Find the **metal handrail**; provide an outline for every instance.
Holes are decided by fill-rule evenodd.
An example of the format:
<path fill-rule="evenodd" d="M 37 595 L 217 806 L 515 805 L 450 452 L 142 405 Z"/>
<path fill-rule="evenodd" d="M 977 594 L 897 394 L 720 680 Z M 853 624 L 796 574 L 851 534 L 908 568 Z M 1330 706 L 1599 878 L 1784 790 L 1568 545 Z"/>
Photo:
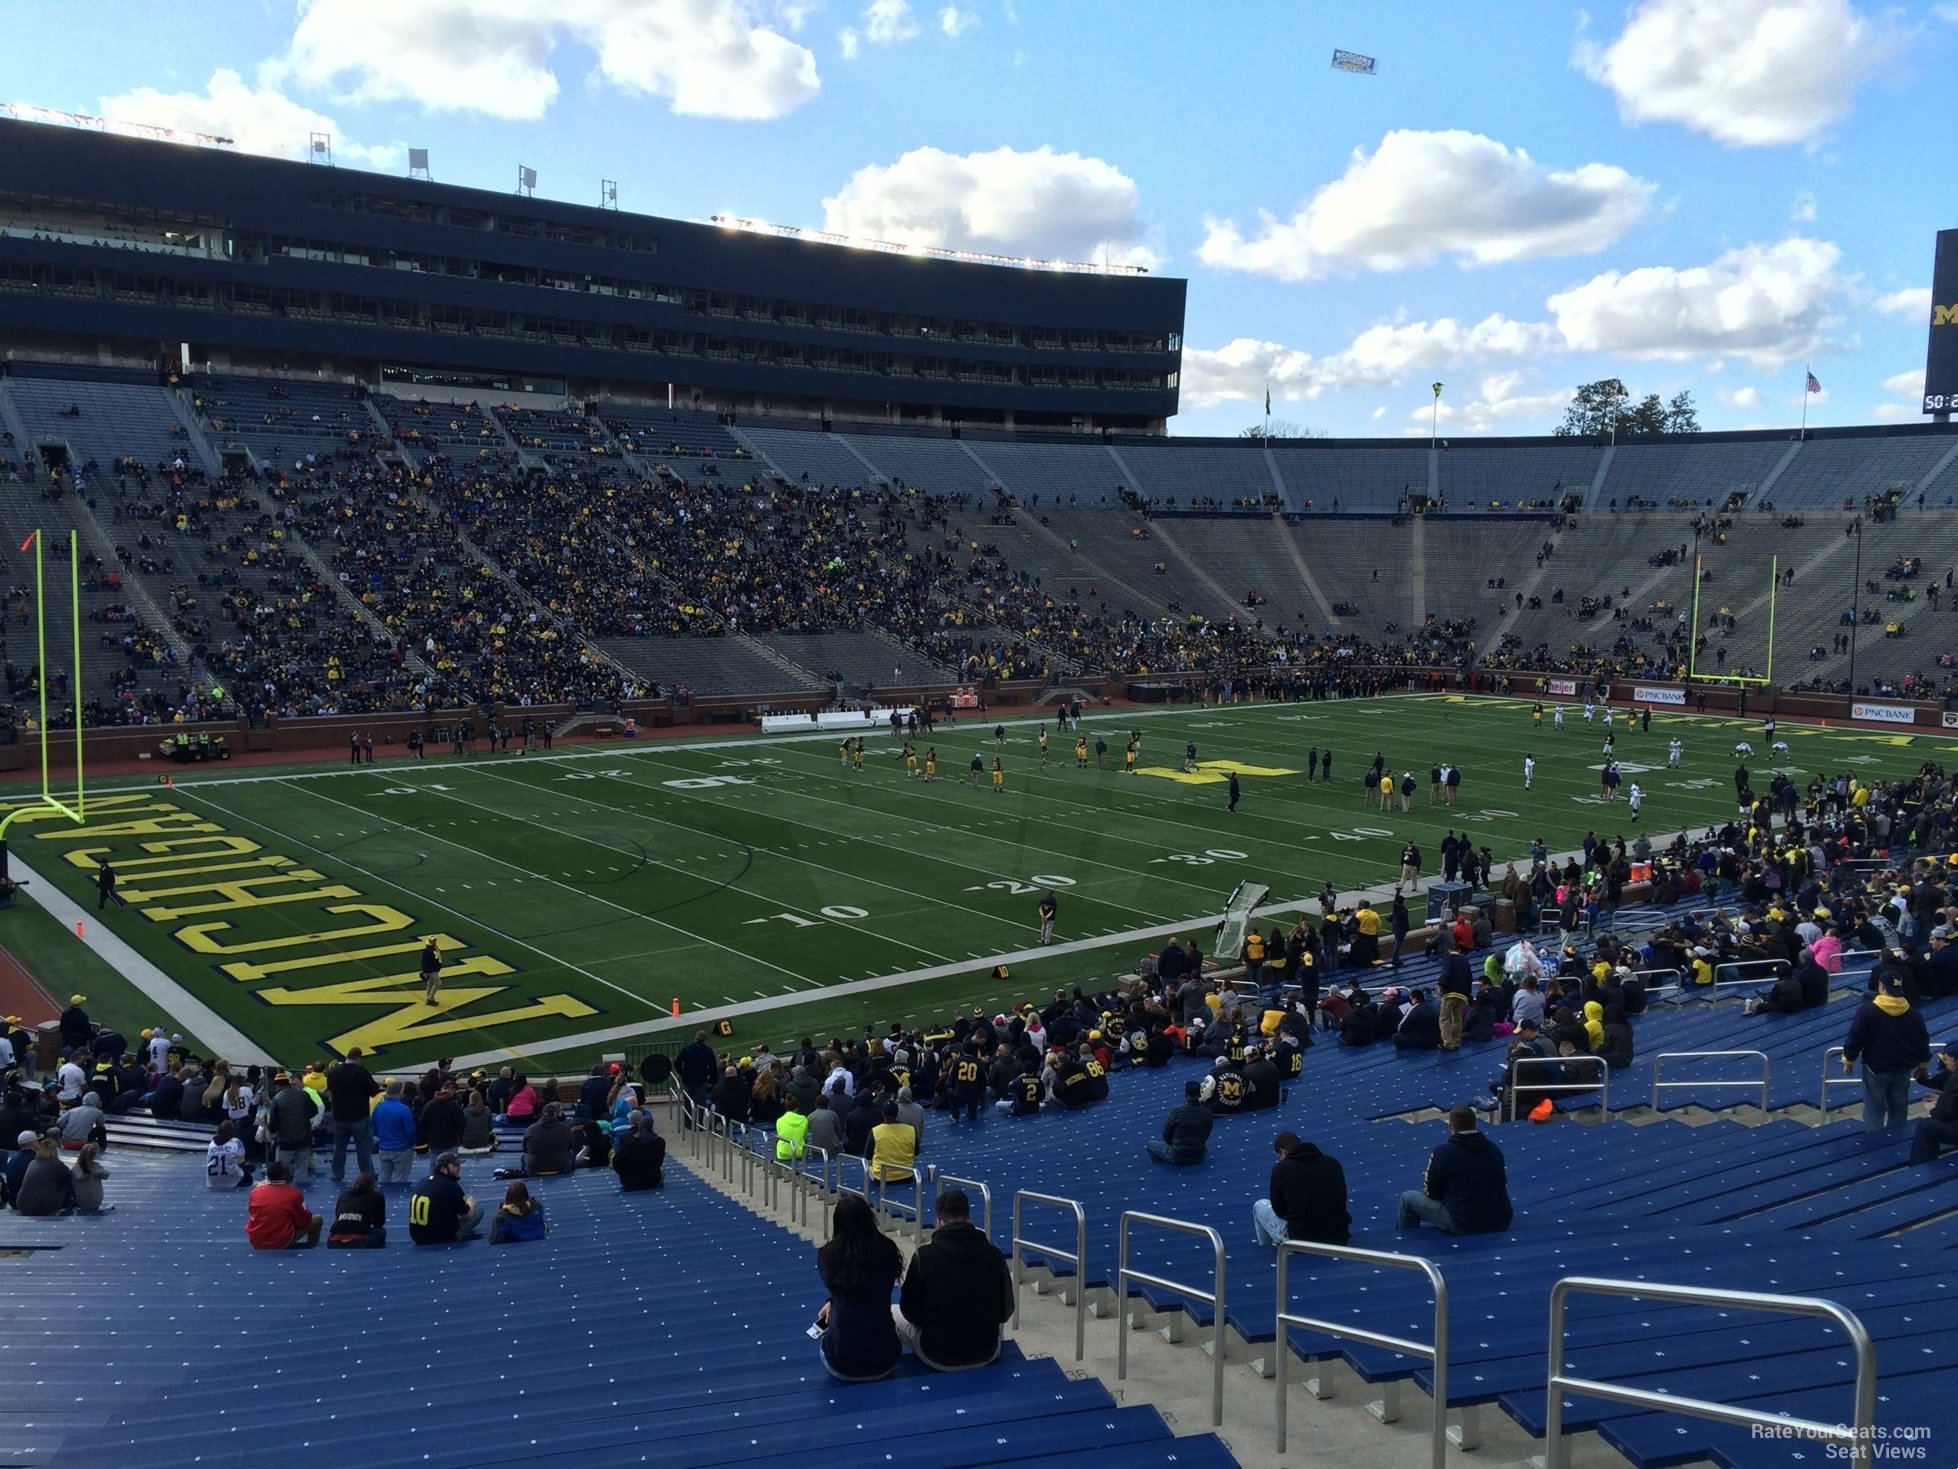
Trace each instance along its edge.
<path fill-rule="evenodd" d="M 1655 1112 L 1659 1107 L 1659 1098 L 1661 1090 L 1722 1089 L 1751 1089 L 1758 1085 L 1761 1092 L 1760 1108 L 1765 1113 L 1769 1108 L 1772 1061 L 1766 1053 L 1756 1050 L 1721 1050 L 1660 1053 L 1654 1057 L 1651 1105 Z M 1664 1062 L 1668 1060 L 1729 1058 L 1750 1057 L 1758 1059 L 1762 1065 L 1759 1081 L 1717 1081 L 1661 1082 L 1660 1077 Z"/>
<path fill-rule="evenodd" d="M 1792 965 L 1786 959 L 1768 959 L 1764 960 L 1736 960 L 1714 964 L 1715 988 L 1725 984 L 1757 983 L 1771 976 L 1778 979 L 1792 972 Z M 1765 968 L 1771 973 L 1722 981 L 1719 976 L 1723 972 L 1738 972 L 1745 969 L 1759 970 Z"/>
<path fill-rule="evenodd" d="M 1544 1469 L 1569 1469 L 1569 1446 L 1563 1431 L 1563 1395 L 1585 1396 L 1639 1408 L 1689 1416 L 1741 1427 L 1768 1426 L 1781 1433 L 1842 1445 L 1846 1461 L 1857 1469 L 1868 1469 L 1872 1461 L 1876 1391 L 1876 1361 L 1873 1343 L 1859 1317 L 1836 1303 L 1818 1298 L 1631 1282 L 1581 1276 L 1558 1279 L 1551 1292 Z M 1564 1329 L 1568 1296 L 1579 1293 L 1827 1319 L 1841 1327 L 1856 1353 L 1854 1421 L 1848 1425 L 1795 1418 L 1776 1413 L 1740 1408 L 1708 1400 L 1566 1375 Z"/>
<path fill-rule="evenodd" d="M 1037 1253 L 1073 1265 L 1075 1272 L 1075 1361 L 1083 1361 L 1085 1353 L 1087 1230 L 1085 1211 L 1079 1201 L 1021 1190 L 1013 1195 L 1011 1222 L 1011 1275 L 1016 1290 L 1012 1324 L 1017 1331 L 1019 1320 L 1019 1291 L 1027 1252 Z M 1056 1206 L 1073 1210 L 1076 1226 L 1076 1245 L 1073 1253 L 1052 1245 L 1026 1239 L 1021 1234 L 1022 1207 L 1029 1202 Z"/>
<path fill-rule="evenodd" d="M 940 1174 L 935 1165 L 930 1170 L 934 1203 L 934 1223 L 936 1223 L 936 1198 L 945 1187 L 955 1187 L 978 1192 L 982 1201 L 982 1230 L 991 1240 L 993 1211 L 991 1189 L 981 1181 L 945 1174 Z"/>
<path fill-rule="evenodd" d="M 1860 1086 L 1863 1080 L 1859 1074 L 1831 1074 L 1831 1060 L 1843 1056 L 1845 1050 L 1841 1045 L 1825 1049 L 1821 1065 L 1821 1089 L 1819 1095 L 1819 1106 L 1826 1121 L 1830 1108 L 1828 1087 L 1833 1086 Z"/>
<path fill-rule="evenodd" d="M 1594 1055 L 1579 1055 L 1568 1057 L 1550 1057 L 1532 1056 L 1518 1057 L 1511 1065 L 1518 1070 L 1529 1065 L 1564 1067 L 1573 1064 L 1594 1063 L 1600 1067 L 1598 1083 L 1549 1083 L 1527 1088 L 1534 1093 L 1577 1093 L 1600 1092 L 1600 1110 L 1608 1113 L 1608 1089 L 1609 1067 L 1604 1058 Z M 1517 1121 L 1516 1094 L 1524 1089 L 1520 1076 L 1506 1088 L 1504 1102 L 1509 1121 Z"/>
<path fill-rule="evenodd" d="M 1288 1327 L 1307 1329 L 1338 1338 L 1357 1341 L 1426 1360 L 1433 1364 L 1433 1427 L 1429 1460 L 1434 1469 L 1443 1469 L 1446 1448 L 1448 1305 L 1448 1292 L 1442 1273 L 1428 1260 L 1414 1256 L 1323 1243 L 1287 1239 L 1278 1246 L 1276 1336 L 1276 1385 L 1277 1389 L 1276 1452 L 1282 1455 L 1287 1447 L 1287 1379 L 1291 1351 L 1285 1335 Z M 1421 1343 L 1351 1325 L 1288 1313 L 1290 1258 L 1302 1252 L 1417 1271 L 1427 1276 L 1436 1303 L 1433 1342 Z"/>
<path fill-rule="evenodd" d="M 914 1190 L 914 1198 L 908 1206 L 901 1200 L 891 1201 L 887 1195 L 891 1186 L 902 1188 L 906 1180 L 888 1180 L 879 1174 L 875 1179 L 877 1190 L 876 1209 L 880 1217 L 890 1217 L 893 1204 L 898 1208 L 910 1207 L 912 1214 L 912 1236 L 914 1246 L 921 1244 L 923 1238 L 924 1174 L 914 1166 L 909 1171 L 909 1181 Z M 869 1182 L 868 1168 L 865 1181 Z"/>
<path fill-rule="evenodd" d="M 1222 1426 L 1225 1353 L 1226 1256 L 1222 1237 L 1213 1227 L 1137 1211 L 1125 1211 L 1120 1215 L 1117 1282 L 1118 1309 L 1126 1316 L 1129 1287 L 1133 1283 L 1170 1291 L 1212 1306 L 1213 1312 L 1213 1346 L 1212 1427 Z M 1214 1292 L 1204 1292 L 1188 1284 L 1129 1269 L 1129 1241 L 1131 1225 L 1140 1225 L 1209 1239 L 1214 1251 Z M 1128 1331 L 1118 1330 L 1118 1381 L 1126 1380 Z"/>

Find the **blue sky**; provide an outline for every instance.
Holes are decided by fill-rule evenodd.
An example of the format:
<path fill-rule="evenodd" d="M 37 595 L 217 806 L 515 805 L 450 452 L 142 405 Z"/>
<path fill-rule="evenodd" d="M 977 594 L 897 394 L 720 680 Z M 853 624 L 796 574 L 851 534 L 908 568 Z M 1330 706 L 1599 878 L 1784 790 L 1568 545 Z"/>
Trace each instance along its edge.
<path fill-rule="evenodd" d="M 1268 382 L 1277 416 L 1336 435 L 1425 433 L 1433 381 L 1443 381 L 1444 433 L 1535 433 L 1552 426 L 1573 383 L 1616 374 L 1636 393 L 1692 390 L 1707 428 L 1793 425 L 1807 366 L 1826 388 L 1809 402 L 1810 424 L 1918 420 L 1934 231 L 1958 224 L 1951 76 L 1958 72 L 1958 3 L 1877 7 L 1848 0 L 1648 0 L 1590 11 L 1550 3 L 1457 5 L 1050 0 L 180 0 L 164 9 L 113 0 L 13 0 L 0 100 L 224 134 L 250 150 L 300 158 L 309 130 L 332 132 L 339 166 L 402 171 L 408 145 L 430 148 L 436 178 L 504 190 L 521 162 L 538 168 L 542 195 L 596 203 L 601 178 L 617 179 L 624 208 L 696 219 L 723 212 L 864 236 L 1005 253 L 1138 263 L 1190 279 L 1181 433 L 1230 433 L 1259 419 Z M 1378 57 L 1377 76 L 1332 71 L 1335 46 Z"/>

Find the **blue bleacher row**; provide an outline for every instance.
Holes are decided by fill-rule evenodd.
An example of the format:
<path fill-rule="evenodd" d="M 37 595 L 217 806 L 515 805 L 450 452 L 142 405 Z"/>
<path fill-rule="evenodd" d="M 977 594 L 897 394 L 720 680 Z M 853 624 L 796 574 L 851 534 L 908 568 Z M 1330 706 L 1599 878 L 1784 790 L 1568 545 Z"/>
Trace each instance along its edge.
<path fill-rule="evenodd" d="M 1188 1063 L 1115 1075 L 1109 1101 L 1086 1111 L 959 1125 L 931 1121 L 923 1165 L 988 1184 L 1001 1222 L 1019 1190 L 1079 1199 L 1090 1217 L 1088 1285 L 1110 1285 L 1120 1213 L 1139 1209 L 1215 1226 L 1229 1244 L 1228 1323 L 1250 1343 L 1274 1340 L 1274 1254 L 1253 1242 L 1249 1217 L 1278 1129 L 1293 1129 L 1342 1161 L 1348 1176 L 1356 1246 L 1421 1254 L 1440 1265 L 1451 1291 L 1449 1405 L 1459 1410 L 1494 1403 L 1532 1433 L 1543 1431 L 1544 1336 L 1550 1283 L 1568 1274 L 1824 1296 L 1858 1313 L 1877 1340 L 1882 1387 L 1878 1423 L 1958 1435 L 1958 1407 L 1921 1390 L 1946 1363 L 1941 1295 L 1958 1283 L 1958 1154 L 1926 1170 L 1908 1165 L 1902 1140 L 1843 1120 L 1816 1127 L 1782 1117 L 1751 1128 L 1735 1121 L 1498 1128 L 1518 1217 L 1506 1235 L 1462 1238 L 1393 1230 L 1398 1191 L 1416 1184 L 1442 1125 L 1390 1122 L 1422 1107 L 1444 1109 L 1485 1088 L 1501 1066 L 1495 1046 L 1449 1054 L 1318 1044 L 1306 1053 L 1304 1074 L 1279 1109 L 1219 1121 L 1206 1162 L 1186 1169 L 1154 1166 L 1140 1152 L 1198 1067 Z M 1845 1416 L 1853 1362 L 1833 1329 L 1809 1322 L 1587 1300 L 1573 1308 L 1568 1371 L 1830 1420 Z M 1768 983 L 1723 985 L 1724 1003 L 1664 991 L 1636 1020 L 1638 1057 L 1612 1078 L 1611 1113 L 1646 1109 L 1656 1056 L 1687 1051 L 1762 1051 L 1772 1066 L 1769 1106 L 1823 1103 L 1822 1079 L 1868 980 L 1855 962 L 1835 979 L 1831 1003 L 1797 1015 L 1748 1014 L 1736 1000 Z M 1814 1443 L 1761 1441 L 1740 1430 L 1572 1397 L 1565 1424 L 1596 1428 L 1635 1463 L 1797 1464 Z M 1417 1340 L 1433 1334 L 1426 1282 L 1405 1273 L 1305 1259 L 1293 1264 L 1293 1310 Z M 1370 1382 L 1431 1381 L 1420 1361 L 1295 1330 L 1292 1348 L 1313 1361 L 1337 1357 Z M 1135 1268 L 1203 1285 L 1210 1271 L 1207 1245 L 1151 1235 Z M 1660 1117 L 1686 1106 L 1726 1110 L 1761 1096 L 1694 1086 L 1661 1103 Z M 1069 1238 L 1064 1216 L 1029 1205 L 1027 1236 L 1058 1243 Z M 1958 1001 L 1926 1002 L 1932 1032 L 1958 1038 Z M 1150 1305 L 1211 1321 L 1211 1311 L 1169 1293 L 1142 1291 Z M 751 1128 L 737 1140 L 765 1159 L 774 1149 L 767 1128 Z M 1643 924 L 1686 913 L 1687 905 L 1620 916 Z M 1400 982 L 1432 980 L 1431 959 L 1405 965 Z M 1736 1072 L 1674 1069 L 1666 1078 L 1731 1079 Z M 1569 1113 L 1596 1107 L 1582 1095 L 1559 1103 Z M 897 1214 L 909 1189 L 887 1192 Z"/>
<path fill-rule="evenodd" d="M 868 1386 L 835 1384 L 803 1332 L 822 1298 L 810 1247 L 677 1168 L 659 1193 L 622 1195 L 604 1173 L 536 1182 L 553 1227 L 548 1241 L 526 1247 L 265 1253 L 242 1250 L 243 1196 L 208 1193 L 193 1160 L 124 1157 L 114 1163 L 117 1211 L 97 1217 L 6 1222 L 0 1248 L 26 1251 L 0 1336 L 0 1374 L 17 1406 L 6 1433 L 8 1463 L 58 1465 L 133 1457 L 158 1466 L 246 1462 L 275 1440 L 284 1452 L 457 1468 L 487 1464 L 712 1466 L 796 1454 L 856 1463 L 869 1424 L 880 1456 L 921 1468 L 1002 1464 L 1052 1469 L 1106 1445 L 1134 1464 L 1215 1467 L 1238 1462 L 1215 1437 L 1175 1438 L 1153 1407 L 1119 1407 L 1099 1382 L 1071 1380 L 1053 1360 L 1029 1360 L 1009 1343 L 993 1369 L 940 1376 L 907 1361 L 895 1378 Z M 485 1160 L 467 1162 L 464 1183 L 480 1196 L 492 1185 Z M 388 1321 L 387 1306 L 412 1310 L 420 1327 Z"/>

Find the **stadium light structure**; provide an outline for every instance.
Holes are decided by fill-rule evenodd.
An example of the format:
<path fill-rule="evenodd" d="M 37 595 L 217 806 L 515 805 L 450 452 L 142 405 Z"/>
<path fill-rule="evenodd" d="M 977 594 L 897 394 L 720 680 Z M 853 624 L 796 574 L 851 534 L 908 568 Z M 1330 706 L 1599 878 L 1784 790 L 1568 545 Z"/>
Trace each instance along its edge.
<path fill-rule="evenodd" d="M 709 222 L 724 229 L 889 254 L 1073 274 L 1143 276 L 1149 274 L 1145 267 L 1110 263 L 1078 262 L 957 250 L 919 244 L 866 239 L 788 225 L 778 225 L 748 217 L 719 214 L 709 216 Z"/>

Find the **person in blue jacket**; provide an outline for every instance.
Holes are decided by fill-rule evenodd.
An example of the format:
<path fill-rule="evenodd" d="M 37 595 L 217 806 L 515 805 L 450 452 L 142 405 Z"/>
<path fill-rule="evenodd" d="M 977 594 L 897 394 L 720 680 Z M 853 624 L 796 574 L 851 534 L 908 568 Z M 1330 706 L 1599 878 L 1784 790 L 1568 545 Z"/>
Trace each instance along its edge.
<path fill-rule="evenodd" d="M 1417 1228 L 1424 1223 L 1436 1225 L 1453 1235 L 1501 1232 L 1512 1226 L 1513 1207 L 1507 1191 L 1506 1171 L 1502 1153 L 1490 1139 L 1478 1130 L 1475 1111 L 1467 1105 L 1456 1105 L 1448 1115 L 1449 1138 L 1430 1155 L 1421 1190 L 1409 1190 L 1401 1196 L 1396 1228 Z"/>

